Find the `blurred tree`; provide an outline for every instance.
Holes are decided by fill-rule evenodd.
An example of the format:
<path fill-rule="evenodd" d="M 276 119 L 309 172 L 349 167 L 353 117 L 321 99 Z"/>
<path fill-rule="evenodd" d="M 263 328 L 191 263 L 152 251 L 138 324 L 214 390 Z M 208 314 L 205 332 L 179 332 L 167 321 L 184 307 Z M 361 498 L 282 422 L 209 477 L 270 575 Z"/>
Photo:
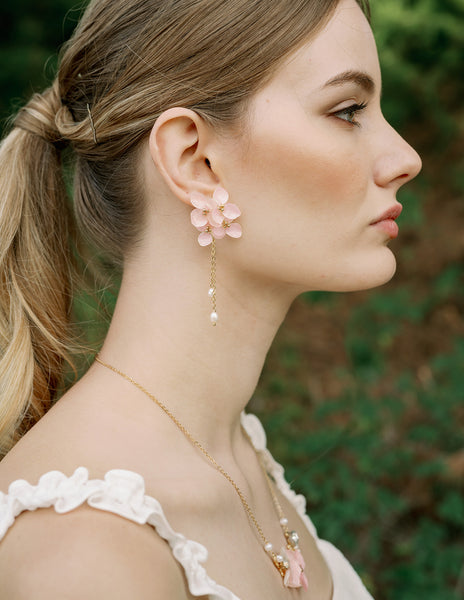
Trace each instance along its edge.
<path fill-rule="evenodd" d="M 422 130 L 421 147 L 440 151 L 456 138 L 462 130 L 462 100 L 464 93 L 464 79 L 462 75 L 464 64 L 464 0 L 373 0 L 373 23 L 383 67 L 384 109 L 392 123 L 401 129 Z M 456 122 L 457 118 L 461 118 L 461 129 Z"/>

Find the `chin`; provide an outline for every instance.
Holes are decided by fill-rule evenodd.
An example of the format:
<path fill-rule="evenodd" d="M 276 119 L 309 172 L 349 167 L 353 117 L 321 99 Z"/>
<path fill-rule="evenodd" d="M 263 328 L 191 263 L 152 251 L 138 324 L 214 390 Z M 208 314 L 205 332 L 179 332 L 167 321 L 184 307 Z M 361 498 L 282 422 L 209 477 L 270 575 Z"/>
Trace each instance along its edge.
<path fill-rule="evenodd" d="M 344 292 L 349 292 L 366 290 L 375 288 L 383 285 L 390 281 L 396 272 L 397 265 L 395 257 L 390 250 L 386 247 L 387 253 L 375 260 L 370 260 L 368 264 L 364 261 L 357 263 L 356 269 L 353 269 L 353 264 L 345 271 L 344 275 L 340 278 L 339 285 L 336 285 L 330 290 L 325 291 Z"/>
<path fill-rule="evenodd" d="M 387 283 L 392 279 L 396 272 L 397 264 L 394 256 L 389 250 L 389 259 L 380 262 L 364 272 L 362 278 L 357 283 L 353 280 L 354 285 L 351 291 L 358 291 L 376 288 Z"/>

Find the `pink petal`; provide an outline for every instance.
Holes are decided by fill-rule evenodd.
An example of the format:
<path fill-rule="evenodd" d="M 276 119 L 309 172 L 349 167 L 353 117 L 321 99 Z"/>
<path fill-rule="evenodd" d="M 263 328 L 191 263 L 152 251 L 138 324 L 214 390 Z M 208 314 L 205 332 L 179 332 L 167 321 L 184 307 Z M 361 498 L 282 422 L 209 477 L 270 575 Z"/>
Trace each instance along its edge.
<path fill-rule="evenodd" d="M 212 231 L 213 234 L 215 239 L 221 239 L 225 237 L 226 233 L 226 232 L 224 227 L 214 227 Z"/>
<path fill-rule="evenodd" d="M 300 588 L 302 584 L 300 580 L 301 574 L 302 573 L 296 572 L 290 567 L 285 574 L 284 579 L 284 586 L 290 588 Z"/>
<path fill-rule="evenodd" d="M 207 198 L 200 193 L 194 191 L 190 193 L 190 200 L 193 206 L 194 206 L 199 209 L 203 209 L 203 210 L 208 208 Z"/>
<path fill-rule="evenodd" d="M 280 553 L 284 556 L 284 553 L 289 563 L 289 567 L 286 572 L 284 578 L 284 586 L 291 588 L 299 588 L 306 585 L 307 587 L 307 580 L 303 572 L 304 564 L 303 558 L 299 550 L 293 550 L 288 549 Z"/>
<path fill-rule="evenodd" d="M 228 219 L 233 220 L 237 218 L 241 215 L 241 212 L 237 205 L 231 203 L 224 206 L 223 215 Z"/>
<path fill-rule="evenodd" d="M 224 220 L 224 217 L 221 211 L 216 208 L 216 209 L 209 213 L 209 220 L 210 224 L 214 227 L 218 227 L 221 226 Z"/>
<path fill-rule="evenodd" d="M 212 211 L 218 208 L 216 204 L 212 198 L 207 198 L 206 201 L 208 210 L 211 211 Z"/>
<path fill-rule="evenodd" d="M 213 194 L 213 199 L 216 203 L 218 206 L 222 206 L 226 204 L 228 200 L 229 196 L 228 192 L 223 188 L 219 185 L 215 190 Z"/>
<path fill-rule="evenodd" d="M 235 238 L 240 238 L 242 235 L 242 229 L 240 224 L 236 223 L 232 223 L 229 227 L 226 228 L 226 232 L 230 237 Z"/>
<path fill-rule="evenodd" d="M 308 580 L 304 572 L 302 572 L 300 577 L 301 583 L 304 589 L 307 590 L 308 590 Z"/>
<path fill-rule="evenodd" d="M 207 232 L 202 232 L 198 237 L 198 241 L 201 247 L 202 246 L 206 246 L 212 243 L 213 238 L 212 237 L 211 233 Z"/>
<path fill-rule="evenodd" d="M 194 226 L 198 228 L 198 227 L 202 227 L 208 223 L 208 219 L 203 210 L 196 208 L 198 209 L 194 209 L 191 213 L 191 221 Z"/>

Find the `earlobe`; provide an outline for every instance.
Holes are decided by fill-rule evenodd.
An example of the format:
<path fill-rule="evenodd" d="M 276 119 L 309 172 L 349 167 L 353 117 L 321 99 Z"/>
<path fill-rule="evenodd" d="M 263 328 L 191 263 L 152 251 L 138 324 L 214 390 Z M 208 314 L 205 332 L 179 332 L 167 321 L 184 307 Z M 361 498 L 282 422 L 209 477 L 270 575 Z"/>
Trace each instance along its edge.
<path fill-rule="evenodd" d="M 178 198 L 186 204 L 190 204 L 190 193 L 195 192 L 212 195 L 219 182 L 213 171 L 207 155 L 207 150 L 212 138 L 212 133 L 210 128 L 198 114 L 191 110 L 179 107 L 166 110 L 159 116 L 152 129 L 149 139 L 149 149 L 154 164 L 170 189 Z"/>

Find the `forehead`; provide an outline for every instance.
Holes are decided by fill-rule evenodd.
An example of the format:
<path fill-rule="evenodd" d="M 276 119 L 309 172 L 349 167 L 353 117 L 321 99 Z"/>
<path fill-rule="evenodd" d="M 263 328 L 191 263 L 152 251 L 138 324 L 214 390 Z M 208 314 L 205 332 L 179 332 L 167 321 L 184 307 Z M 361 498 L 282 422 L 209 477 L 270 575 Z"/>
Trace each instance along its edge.
<path fill-rule="evenodd" d="M 332 16 L 323 29 L 313 38 L 288 57 L 273 79 L 273 84 L 296 87 L 303 87 L 309 91 L 321 88 L 326 82 L 339 74 L 349 71 L 358 71 L 367 73 L 375 82 L 380 89 L 380 70 L 376 46 L 371 28 L 365 16 L 355 0 L 341 0 Z"/>

